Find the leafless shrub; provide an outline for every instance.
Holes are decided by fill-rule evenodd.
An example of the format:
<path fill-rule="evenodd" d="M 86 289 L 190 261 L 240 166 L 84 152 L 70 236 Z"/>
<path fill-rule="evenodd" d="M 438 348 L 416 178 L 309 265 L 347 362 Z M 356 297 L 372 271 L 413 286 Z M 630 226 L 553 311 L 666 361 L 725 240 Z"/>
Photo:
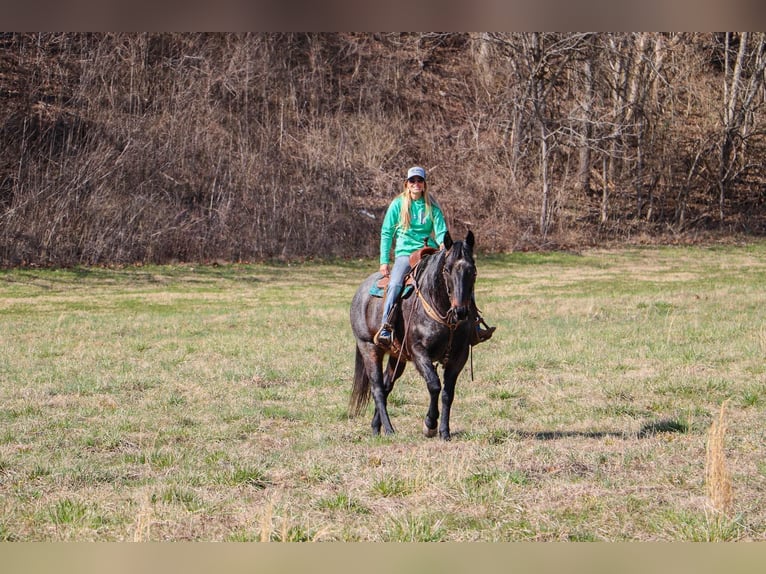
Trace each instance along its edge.
<path fill-rule="evenodd" d="M 726 62 L 741 54 L 738 76 L 728 76 L 728 87 L 756 76 L 764 61 L 763 34 L 718 36 L 706 34 L 362 34 L 140 34 L 102 33 L 94 34 L 3 34 L 0 38 L 0 100 L 0 265 L 56 265 L 355 256 L 374 256 L 381 215 L 399 187 L 402 171 L 412 163 L 424 164 L 456 235 L 471 227 L 484 250 L 574 247 L 612 239 L 677 236 L 702 229 L 762 231 L 757 155 L 764 144 L 757 108 L 763 96 L 760 82 L 751 83 L 740 100 L 732 90 L 726 103 L 738 119 L 737 133 L 721 139 L 719 77 Z M 726 170 L 717 165 L 725 154 Z"/>

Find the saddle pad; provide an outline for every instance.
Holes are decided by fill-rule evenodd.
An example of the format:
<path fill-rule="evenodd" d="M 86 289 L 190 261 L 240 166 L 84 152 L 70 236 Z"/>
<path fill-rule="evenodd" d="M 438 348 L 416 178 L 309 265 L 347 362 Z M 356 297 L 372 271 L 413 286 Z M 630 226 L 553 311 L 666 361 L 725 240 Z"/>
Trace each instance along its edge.
<path fill-rule="evenodd" d="M 371 296 L 381 298 L 385 297 L 385 290 L 388 284 L 389 279 L 379 274 L 379 278 L 371 285 L 369 292 Z M 408 297 L 415 288 L 410 284 L 406 284 L 404 288 L 401 297 L 403 299 Z"/>
<path fill-rule="evenodd" d="M 369 291 L 370 295 L 374 297 L 378 297 L 380 298 L 384 297 L 385 289 L 379 285 L 379 280 L 373 283 Z"/>

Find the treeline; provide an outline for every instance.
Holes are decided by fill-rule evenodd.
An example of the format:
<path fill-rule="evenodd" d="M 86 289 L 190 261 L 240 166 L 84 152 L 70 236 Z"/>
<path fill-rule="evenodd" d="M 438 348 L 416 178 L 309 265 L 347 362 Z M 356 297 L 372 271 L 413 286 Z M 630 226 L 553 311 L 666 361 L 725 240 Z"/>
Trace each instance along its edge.
<path fill-rule="evenodd" d="M 473 228 L 482 250 L 576 247 L 612 241 L 673 241 L 764 232 L 764 77 L 766 36 L 762 33 L 499 33 L 7 34 L 0 34 L 0 265 L 60 265 L 222 260 L 227 261 L 371 256 L 376 254 L 381 217 L 408 166 L 419 163 L 429 169 L 431 187 L 457 236 Z"/>

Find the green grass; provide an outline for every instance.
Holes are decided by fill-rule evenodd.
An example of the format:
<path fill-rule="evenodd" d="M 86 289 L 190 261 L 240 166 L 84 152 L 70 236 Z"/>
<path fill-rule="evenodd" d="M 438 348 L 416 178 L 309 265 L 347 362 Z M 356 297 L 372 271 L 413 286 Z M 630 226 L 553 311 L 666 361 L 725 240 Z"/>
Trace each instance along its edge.
<path fill-rule="evenodd" d="M 383 540 L 387 542 L 438 542 L 446 540 L 446 531 L 442 524 L 443 520 L 439 518 L 428 515 L 414 515 L 409 513 L 404 515 L 392 517 L 384 527 Z"/>
<path fill-rule="evenodd" d="M 0 271 L 0 319 L 3 331 L 0 365 L 0 540 L 443 541 L 760 540 L 766 525 L 763 497 L 766 397 L 766 291 L 766 243 L 741 247 L 675 248 L 478 256 L 477 299 L 488 322 L 498 326 L 494 339 L 474 349 L 474 379 L 467 368 L 460 378 L 452 413 L 453 442 L 422 438 L 421 425 L 428 401 L 424 381 L 409 367 L 389 398 L 396 436 L 379 438 L 370 436 L 371 407 L 362 418 L 349 419 L 346 410 L 352 375 L 354 343 L 348 323 L 349 302 L 358 282 L 376 267 L 372 261 L 275 265 L 187 266 Z M 724 401 L 728 401 L 727 459 L 732 477 L 736 517 L 716 517 L 709 508 L 705 487 L 705 449 L 708 427 Z"/>

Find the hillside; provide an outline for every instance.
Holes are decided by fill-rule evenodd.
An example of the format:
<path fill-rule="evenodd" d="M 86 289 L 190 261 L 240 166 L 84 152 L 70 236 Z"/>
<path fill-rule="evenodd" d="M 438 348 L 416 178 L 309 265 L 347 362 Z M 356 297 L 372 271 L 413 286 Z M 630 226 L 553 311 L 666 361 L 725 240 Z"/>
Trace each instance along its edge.
<path fill-rule="evenodd" d="M 762 235 L 766 229 L 763 115 L 764 34 L 461 34 L 455 33 L 197 34 L 1 34 L 0 41 L 0 265 L 86 265 L 148 262 L 365 257 L 376 254 L 381 217 L 408 166 L 421 163 L 429 170 L 431 190 L 440 201 L 456 236 L 473 228 L 483 251 L 572 248 L 609 244 L 721 241 Z"/>

